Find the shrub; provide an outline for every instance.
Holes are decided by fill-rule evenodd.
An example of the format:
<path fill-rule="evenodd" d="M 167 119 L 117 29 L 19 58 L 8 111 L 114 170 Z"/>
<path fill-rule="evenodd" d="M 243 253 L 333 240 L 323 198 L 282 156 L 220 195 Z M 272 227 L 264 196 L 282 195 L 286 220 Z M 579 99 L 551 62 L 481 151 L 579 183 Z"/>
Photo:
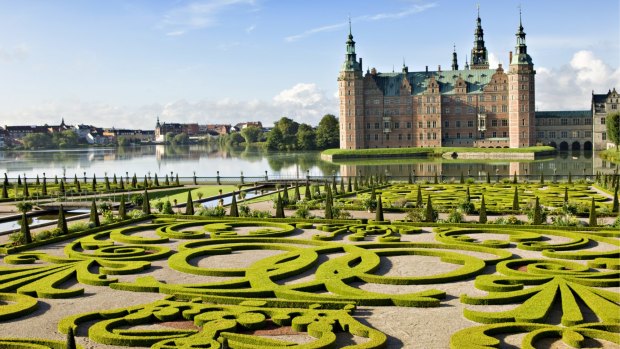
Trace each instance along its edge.
<path fill-rule="evenodd" d="M 130 200 L 129 201 L 135 206 L 142 206 L 143 202 L 143 196 L 140 194 L 135 194 L 130 196 Z"/>
<path fill-rule="evenodd" d="M 137 219 L 146 216 L 146 214 L 141 210 L 133 209 L 135 210 L 131 210 L 128 214 L 131 219 Z"/>
<path fill-rule="evenodd" d="M 417 207 L 419 208 L 415 208 L 408 211 L 406 216 L 407 220 L 409 220 L 413 222 L 423 222 L 425 218 L 425 209 L 422 207 Z"/>
<path fill-rule="evenodd" d="M 158 212 L 162 212 L 163 214 L 163 210 L 164 202 L 161 201 L 161 200 L 157 200 L 159 201 L 155 202 L 154 207 Z"/>
<path fill-rule="evenodd" d="M 574 216 L 570 214 L 562 214 L 564 215 L 560 215 L 551 217 L 551 219 L 552 225 L 557 226 L 575 226 L 580 225 L 580 221 Z"/>
<path fill-rule="evenodd" d="M 522 225 L 524 222 L 520 220 L 515 216 L 511 215 L 507 217 L 500 217 L 496 219 L 493 223 L 493 224 L 504 225 Z"/>
<path fill-rule="evenodd" d="M 271 218 L 271 214 L 269 211 L 257 210 L 252 210 L 251 213 L 251 217 L 256 218 Z"/>
<path fill-rule="evenodd" d="M 463 200 L 459 205 L 458 207 L 461 212 L 466 214 L 470 214 L 474 212 L 475 212 L 475 207 L 473 203 L 471 201 L 467 200 Z"/>
<path fill-rule="evenodd" d="M 451 210 L 446 221 L 448 223 L 462 223 L 463 221 L 463 214 L 460 209 L 455 209 Z"/>
<path fill-rule="evenodd" d="M 162 208 L 160 212 L 162 212 L 162 214 L 174 214 L 174 210 L 173 212 L 171 201 L 167 200 L 162 204 Z"/>
<path fill-rule="evenodd" d="M 250 217 L 251 215 L 251 211 L 248 205 L 241 205 L 238 205 L 239 216 L 242 217 Z"/>
<path fill-rule="evenodd" d="M 221 206 L 217 205 L 219 206 L 211 207 L 204 207 L 200 208 L 196 214 L 196 215 L 200 216 L 213 217 L 221 217 L 225 216 L 226 212 L 225 208 Z"/>
<path fill-rule="evenodd" d="M 307 205 L 303 204 L 299 204 L 297 207 L 297 209 L 294 214 L 294 217 L 297 218 L 306 219 L 311 218 L 312 215 L 311 214 L 309 209 Z"/>
<path fill-rule="evenodd" d="M 369 198 L 364 199 L 362 203 L 362 204 L 364 208 L 365 209 L 369 211 L 373 211 L 375 210 L 377 206 L 377 200 L 371 197 L 367 197 Z"/>

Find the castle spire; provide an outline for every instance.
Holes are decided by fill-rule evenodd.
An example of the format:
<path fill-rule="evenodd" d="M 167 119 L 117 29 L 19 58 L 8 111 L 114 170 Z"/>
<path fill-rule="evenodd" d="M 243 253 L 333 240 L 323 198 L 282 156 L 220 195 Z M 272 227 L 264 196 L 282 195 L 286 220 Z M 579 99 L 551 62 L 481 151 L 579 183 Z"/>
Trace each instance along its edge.
<path fill-rule="evenodd" d="M 522 23 L 522 11 L 519 5 L 519 26 L 517 31 L 515 35 L 516 37 L 516 42 L 515 53 L 512 58 L 511 64 L 532 64 L 531 58 L 527 52 L 526 37 Z"/>
<path fill-rule="evenodd" d="M 348 38 L 346 42 L 346 48 L 345 61 L 342 68 L 343 71 L 357 71 L 357 70 L 361 71 L 361 61 L 357 62 L 356 58 L 355 47 L 355 42 L 353 39 L 351 24 L 351 20 L 349 16 L 349 33 Z"/>
<path fill-rule="evenodd" d="M 453 45 L 452 63 L 452 70 L 458 70 L 458 66 L 457 55 L 455 45 Z"/>
<path fill-rule="evenodd" d="M 479 4 L 478 7 L 478 12 L 476 22 L 476 27 L 474 35 L 474 46 L 471 51 L 471 69 L 488 69 L 489 65 L 488 60 L 488 55 L 484 40 L 484 33 L 481 25 L 481 21 L 479 9 Z"/>

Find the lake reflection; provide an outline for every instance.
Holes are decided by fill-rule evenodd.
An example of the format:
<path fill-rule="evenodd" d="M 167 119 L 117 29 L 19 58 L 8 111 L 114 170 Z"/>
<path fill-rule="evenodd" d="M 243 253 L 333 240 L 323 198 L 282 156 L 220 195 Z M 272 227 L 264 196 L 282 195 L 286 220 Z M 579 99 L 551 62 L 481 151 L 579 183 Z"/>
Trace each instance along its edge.
<path fill-rule="evenodd" d="M 401 159 L 354 162 L 339 164 L 322 161 L 319 152 L 271 152 L 257 147 L 237 148 L 208 145 L 174 146 L 151 145 L 138 147 L 35 151 L 0 151 L 0 173 L 8 173 L 9 177 L 26 174 L 30 179 L 45 172 L 47 177 L 67 175 L 70 179 L 75 173 L 81 178 L 85 172 L 90 177 L 95 173 L 99 176 L 116 174 L 121 175 L 137 173 L 139 176 L 156 173 L 160 176 L 178 172 L 181 177 L 193 176 L 194 171 L 198 177 L 214 177 L 219 170 L 221 177 L 232 176 L 238 177 L 242 171 L 245 176 L 264 176 L 266 170 L 269 176 L 292 177 L 319 176 L 324 175 L 385 174 L 395 177 L 406 177 L 415 171 L 416 176 L 432 176 L 436 173 L 445 176 L 458 176 L 462 173 L 473 177 L 491 175 L 507 176 L 513 174 L 539 176 L 542 171 L 546 175 L 567 175 L 570 171 L 574 176 L 590 175 L 600 170 L 610 170 L 614 165 L 603 161 L 590 152 L 559 153 L 556 157 L 529 162 L 491 161 L 486 162 L 436 159 L 425 159 L 405 160 Z"/>

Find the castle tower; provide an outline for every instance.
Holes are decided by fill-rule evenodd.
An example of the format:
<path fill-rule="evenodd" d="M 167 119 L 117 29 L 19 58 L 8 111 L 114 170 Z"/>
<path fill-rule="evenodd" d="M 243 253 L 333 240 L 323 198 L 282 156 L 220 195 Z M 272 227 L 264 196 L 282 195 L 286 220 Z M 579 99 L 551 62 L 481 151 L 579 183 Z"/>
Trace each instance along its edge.
<path fill-rule="evenodd" d="M 489 69 L 488 54 L 487 50 L 485 46 L 483 30 L 481 26 L 481 20 L 478 6 L 478 14 L 476 23 L 477 23 L 474 35 L 474 46 L 471 51 L 471 62 L 470 69 Z"/>
<path fill-rule="evenodd" d="M 355 149 L 364 148 L 364 116 L 362 63 L 362 59 L 356 60 L 355 45 L 351 31 L 351 24 L 349 19 L 349 34 L 346 43 L 346 49 L 345 60 L 343 64 L 338 78 L 340 107 L 340 149 Z"/>
<path fill-rule="evenodd" d="M 456 50 L 454 45 L 453 51 L 452 58 L 452 63 L 451 67 L 453 71 L 459 70 L 458 69 L 458 63 Z"/>
<path fill-rule="evenodd" d="M 509 84 L 509 128 L 510 148 L 516 148 L 525 147 L 535 145 L 535 73 L 532 60 L 527 51 L 525 40 L 526 35 L 523 30 L 520 12 L 520 21 L 518 30 L 516 34 L 516 41 L 515 54 L 510 56 L 510 66 L 508 74 Z"/>

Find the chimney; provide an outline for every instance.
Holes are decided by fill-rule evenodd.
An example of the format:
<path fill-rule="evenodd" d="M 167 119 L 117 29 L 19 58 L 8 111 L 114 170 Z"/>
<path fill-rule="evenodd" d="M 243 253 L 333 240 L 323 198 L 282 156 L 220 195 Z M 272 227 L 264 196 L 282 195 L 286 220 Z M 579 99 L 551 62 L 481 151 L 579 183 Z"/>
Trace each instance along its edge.
<path fill-rule="evenodd" d="M 427 74 L 428 72 L 428 66 L 426 66 L 425 71 Z"/>
<path fill-rule="evenodd" d="M 441 72 L 441 65 L 438 65 L 438 72 Z"/>
<path fill-rule="evenodd" d="M 513 55 L 512 51 L 509 51 L 509 61 L 511 64 L 512 60 L 512 55 Z"/>
<path fill-rule="evenodd" d="M 361 68 L 363 68 L 362 63 L 362 59 L 360 56 L 359 60 L 360 70 L 364 70 Z"/>

